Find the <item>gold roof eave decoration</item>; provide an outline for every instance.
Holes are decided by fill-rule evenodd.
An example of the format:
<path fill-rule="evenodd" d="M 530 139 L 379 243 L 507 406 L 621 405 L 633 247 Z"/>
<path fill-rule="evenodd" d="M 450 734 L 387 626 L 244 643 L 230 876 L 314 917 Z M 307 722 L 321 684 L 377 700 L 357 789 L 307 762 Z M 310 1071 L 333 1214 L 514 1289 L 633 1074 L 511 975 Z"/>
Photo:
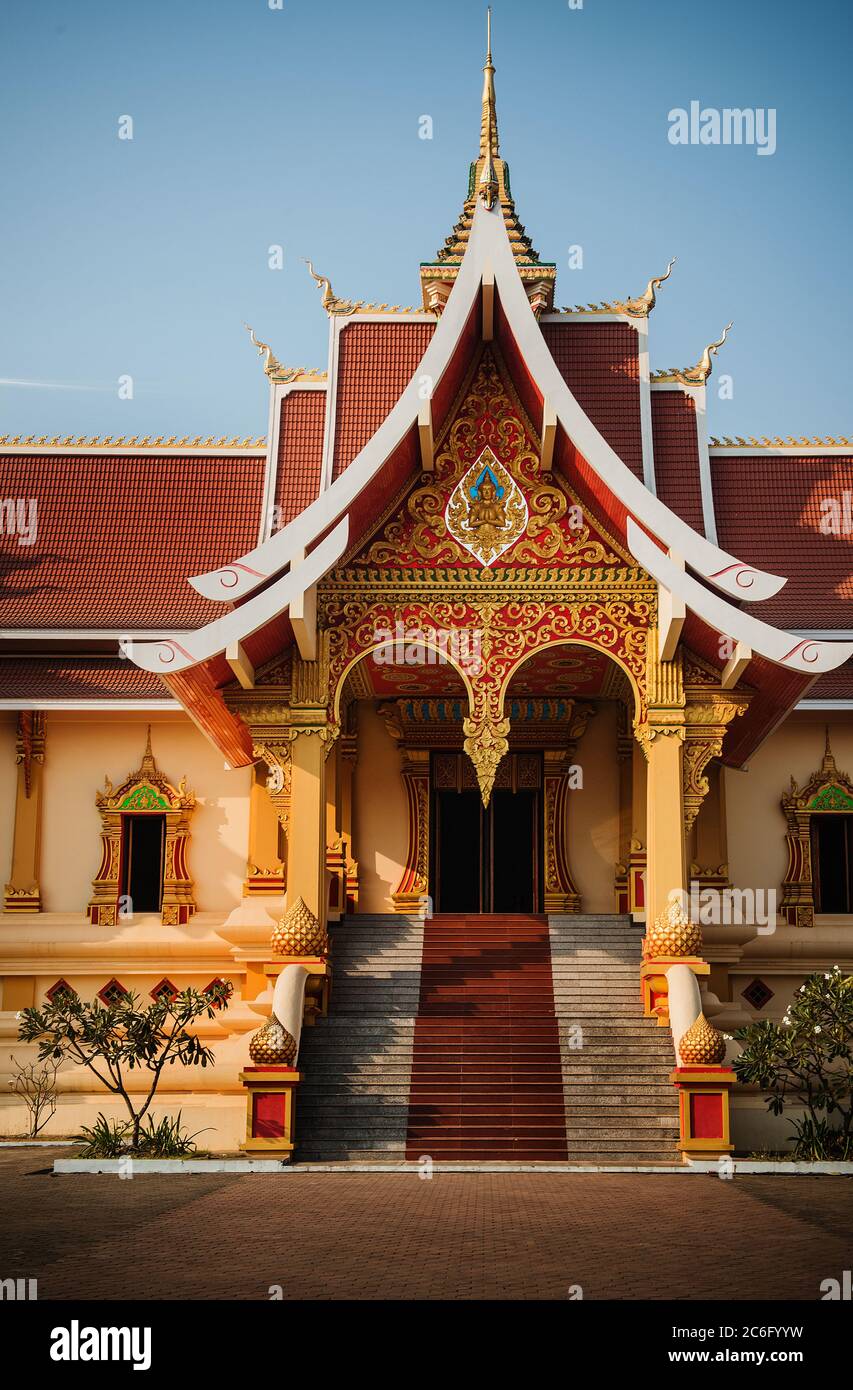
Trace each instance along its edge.
<path fill-rule="evenodd" d="M 267 446 L 267 436 L 246 437 L 242 439 L 238 436 L 229 437 L 151 436 L 138 437 L 86 436 L 77 437 L 1 435 L 0 447 L 31 447 L 90 450 L 99 449 L 119 450 L 124 449 L 185 449 L 250 450 L 265 451 Z"/>
<path fill-rule="evenodd" d="M 646 288 L 642 295 L 624 300 L 583 305 L 563 306 L 560 312 L 566 314 L 619 314 L 637 318 L 648 318 L 656 304 L 656 292 L 670 276 L 677 258 L 672 256 L 664 273 L 649 280 Z"/>
<path fill-rule="evenodd" d="M 652 372 L 649 377 L 653 383 L 676 382 L 684 386 L 700 386 L 706 383 L 712 372 L 713 358 L 725 342 L 734 322 L 730 322 L 724 329 L 720 338 L 707 346 L 697 364 L 689 368 L 671 368 L 666 370 Z"/>
<path fill-rule="evenodd" d="M 387 303 L 374 303 L 366 301 L 342 299 L 335 295 L 328 277 L 316 273 L 310 259 L 303 258 L 313 279 L 322 289 L 322 306 L 330 316 L 349 316 L 355 314 L 379 313 L 402 314 L 420 313 L 424 311 L 411 306 L 392 305 Z"/>
<path fill-rule="evenodd" d="M 301 367 L 292 368 L 283 366 L 273 353 L 270 345 L 256 338 L 254 331 L 248 323 L 243 324 L 249 334 L 252 345 L 256 347 L 259 356 L 265 356 L 264 371 L 270 381 L 276 384 L 287 384 L 299 381 L 323 381 L 327 380 L 327 374 L 318 370 Z"/>
<path fill-rule="evenodd" d="M 727 437 L 720 438 L 712 436 L 710 440 L 711 447 L 722 448 L 758 448 L 765 449 L 834 448 L 853 447 L 853 438 L 847 437 L 785 437 Z"/>

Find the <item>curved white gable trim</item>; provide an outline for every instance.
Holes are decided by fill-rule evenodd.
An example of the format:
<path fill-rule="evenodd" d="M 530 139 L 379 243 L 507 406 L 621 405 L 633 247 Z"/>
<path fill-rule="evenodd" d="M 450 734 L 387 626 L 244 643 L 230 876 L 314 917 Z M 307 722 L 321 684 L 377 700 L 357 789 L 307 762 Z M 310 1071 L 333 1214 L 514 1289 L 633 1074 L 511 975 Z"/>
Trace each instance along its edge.
<path fill-rule="evenodd" d="M 629 516 L 627 529 L 629 549 L 640 565 L 671 593 L 677 595 L 689 609 L 719 633 L 744 643 L 756 653 L 787 669 L 815 675 L 837 668 L 853 655 L 853 642 L 831 642 L 795 635 L 776 628 L 738 609 L 709 591 L 665 554 Z"/>
<path fill-rule="evenodd" d="M 484 265 L 491 261 L 510 328 L 542 394 L 552 401 L 561 425 L 599 477 L 647 527 L 669 547 L 685 555 L 689 565 L 724 592 L 740 600 L 757 601 L 774 596 L 787 580 L 751 567 L 707 541 L 653 496 L 614 452 L 580 407 L 554 363 L 528 300 L 513 257 L 500 209 L 490 212 L 478 202 L 469 243 L 448 301 L 426 353 L 396 405 L 345 472 L 294 520 L 265 543 L 221 569 L 188 580 L 206 598 L 223 601 L 241 597 L 287 565 L 340 516 L 382 468 L 383 464 L 417 421 L 420 378 L 432 376 L 434 388 L 446 370 L 479 290 Z"/>
<path fill-rule="evenodd" d="M 348 468 L 332 483 L 302 513 L 263 544 L 223 568 L 189 579 L 189 583 L 208 599 L 226 601 L 241 597 L 297 558 L 310 543 L 340 517 L 367 486 L 417 422 L 421 398 L 419 394 L 421 377 L 432 377 L 433 391 L 445 372 L 479 292 L 482 257 L 475 253 L 479 238 L 471 237 L 475 254 L 466 253 L 451 294 L 428 347 L 413 376 L 395 406 Z M 327 418 L 335 408 L 331 391 L 327 399 Z"/>
<path fill-rule="evenodd" d="M 340 558 L 346 549 L 349 527 L 349 518 L 344 518 L 325 540 L 301 563 L 266 590 L 235 610 L 191 633 L 158 638 L 157 642 L 120 644 L 134 664 L 144 669 L 166 675 L 182 671 L 225 651 L 229 644 L 245 639 L 280 614 L 299 596 L 314 585 Z"/>

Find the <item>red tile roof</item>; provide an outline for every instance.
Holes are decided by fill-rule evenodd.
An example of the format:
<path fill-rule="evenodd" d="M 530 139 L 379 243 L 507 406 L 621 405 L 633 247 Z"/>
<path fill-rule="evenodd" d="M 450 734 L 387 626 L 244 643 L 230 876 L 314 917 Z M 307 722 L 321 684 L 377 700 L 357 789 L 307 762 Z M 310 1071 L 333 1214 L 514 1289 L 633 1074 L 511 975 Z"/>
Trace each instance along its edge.
<path fill-rule="evenodd" d="M 123 627 L 149 629 L 198 626 L 222 613 L 221 606 L 200 597 L 185 577 L 214 568 L 257 544 L 265 457 L 125 455 L 0 454 L 0 499 L 37 499 L 37 533 L 34 545 L 20 545 L 18 537 L 0 534 L 0 627 L 39 628 Z"/>
<path fill-rule="evenodd" d="M 672 389 L 652 389 L 651 398 L 654 460 L 657 495 L 661 501 L 701 535 L 705 535 L 702 505 L 695 400 L 684 391 Z"/>
<path fill-rule="evenodd" d="M 431 339 L 435 326 L 434 322 L 361 322 L 353 319 L 341 332 L 339 343 L 333 477 L 337 478 L 353 460 L 389 413 L 413 375 Z"/>
<path fill-rule="evenodd" d="M 821 675 L 804 697 L 809 700 L 853 700 L 853 663 L 847 663 L 834 671 Z"/>
<path fill-rule="evenodd" d="M 750 606 L 750 612 L 775 625 L 804 630 L 853 627 L 853 534 L 826 534 L 820 529 L 830 515 L 820 504 L 833 499 L 843 511 L 844 495 L 848 495 L 848 513 L 853 514 L 853 456 L 798 456 L 761 451 L 760 455 L 711 454 L 711 468 L 719 544 L 726 550 L 769 571 L 788 576 L 788 582 L 774 599 Z"/>
<path fill-rule="evenodd" d="M 115 657 L 83 657 L 55 655 L 29 658 L 0 656 L 0 699 L 43 700 L 100 700 L 112 698 L 125 700 L 170 699 L 170 693 L 156 674 L 143 671 L 129 661 Z"/>
<path fill-rule="evenodd" d="M 292 520 L 317 497 L 320 485 L 326 400 L 326 390 L 313 389 L 309 390 L 293 390 L 282 399 L 278 448 L 277 472 L 274 500 L 278 510 L 273 529 L 279 529 Z"/>
<path fill-rule="evenodd" d="M 556 323 L 542 322 L 541 326 L 543 335 L 561 374 L 580 405 L 615 452 L 639 479 L 643 477 L 638 348 L 638 334 L 634 328 L 622 322 L 588 323 Z"/>

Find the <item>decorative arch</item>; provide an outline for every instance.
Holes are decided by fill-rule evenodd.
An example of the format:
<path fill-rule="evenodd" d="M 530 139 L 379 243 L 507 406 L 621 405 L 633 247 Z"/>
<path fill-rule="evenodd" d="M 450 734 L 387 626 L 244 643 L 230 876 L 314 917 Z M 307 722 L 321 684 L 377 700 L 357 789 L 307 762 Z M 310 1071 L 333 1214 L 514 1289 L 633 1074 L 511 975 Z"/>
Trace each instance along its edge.
<path fill-rule="evenodd" d="M 812 853 L 812 833 L 813 817 L 828 814 L 853 813 L 853 782 L 846 773 L 839 771 L 831 748 L 829 730 L 827 726 L 824 755 L 820 767 L 800 790 L 792 775 L 789 790 L 783 797 L 781 803 L 788 825 L 787 837 L 788 864 L 782 887 L 781 913 L 790 925 L 808 928 L 813 927 L 815 910 Z"/>
<path fill-rule="evenodd" d="M 438 634 L 466 634 L 469 659 L 463 664 L 448 654 L 448 662 L 461 674 L 468 696 L 469 712 L 463 726 L 465 750 L 474 764 L 484 804 L 488 804 L 499 764 L 508 751 L 509 720 L 503 706 L 510 679 L 524 661 L 547 646 L 576 644 L 600 650 L 622 668 L 630 683 L 635 703 L 635 728 L 646 718 L 647 636 L 656 616 L 655 593 L 640 582 L 617 597 L 591 596 L 587 586 L 560 585 L 560 572 L 544 572 L 530 585 L 531 597 L 518 598 L 518 590 L 481 580 L 479 593 L 471 586 L 424 600 L 403 594 L 355 601 L 333 595 L 324 596 L 324 620 L 329 636 L 329 688 L 332 720 L 339 723 L 342 683 L 358 661 L 384 644 L 374 634 L 397 631 L 397 624 L 423 635 L 426 648 L 440 650 Z M 492 570 L 479 572 L 497 578 Z M 549 589 L 559 591 L 549 598 Z"/>
<path fill-rule="evenodd" d="M 175 787 L 158 771 L 151 747 L 151 730 L 149 725 L 144 755 L 139 769 L 131 773 L 116 790 L 106 776 L 104 790 L 96 793 L 96 804 L 102 819 L 102 850 L 100 866 L 93 882 L 93 895 L 88 906 L 88 915 L 94 925 L 114 926 L 118 924 L 121 902 L 125 819 L 129 816 L 160 815 L 165 818 L 165 842 L 161 917 L 163 925 L 182 925 L 188 922 L 196 907 L 187 862 L 187 848 L 190 832 L 190 818 L 195 806 L 195 795 L 187 790 L 185 777 Z"/>

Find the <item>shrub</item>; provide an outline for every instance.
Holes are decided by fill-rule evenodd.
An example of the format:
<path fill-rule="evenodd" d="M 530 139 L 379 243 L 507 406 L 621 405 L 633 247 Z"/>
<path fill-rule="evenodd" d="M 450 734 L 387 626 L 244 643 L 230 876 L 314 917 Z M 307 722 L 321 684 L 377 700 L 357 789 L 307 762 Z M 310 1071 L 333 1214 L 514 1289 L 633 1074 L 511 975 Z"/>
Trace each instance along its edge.
<path fill-rule="evenodd" d="M 67 1059 L 86 1066 L 105 1088 L 122 1100 L 128 1111 L 129 1144 L 123 1151 L 137 1154 L 142 1152 L 143 1123 L 166 1065 L 205 1066 L 214 1061 L 213 1052 L 188 1027 L 201 1017 L 215 1018 L 215 1011 L 226 1004 L 234 991 L 231 982 L 217 981 L 203 993 L 189 988 L 171 997 L 164 994 L 147 1007 L 139 1007 L 139 995 L 129 992 L 105 1007 L 99 1000 L 84 1004 L 75 993 L 63 992 L 40 1008 L 28 1008 L 18 1015 L 20 1040 L 38 1043 L 40 1061 Z M 128 1091 L 126 1071 L 144 1070 L 150 1074 L 149 1088 L 140 1105 Z M 116 1132 L 101 1115 L 97 1124 L 84 1135 L 97 1135 L 97 1142 L 109 1145 Z"/>
<path fill-rule="evenodd" d="M 812 974 L 803 983 L 779 1025 L 767 1019 L 738 1030 L 733 1036 L 744 1048 L 733 1064 L 738 1079 L 768 1092 L 767 1105 L 772 1114 L 781 1116 L 787 1104 L 802 1106 L 807 1113 L 800 1119 L 790 1119 L 795 1132 L 794 1158 L 809 1160 L 853 1158 L 853 981 L 835 966 L 832 971 Z"/>

